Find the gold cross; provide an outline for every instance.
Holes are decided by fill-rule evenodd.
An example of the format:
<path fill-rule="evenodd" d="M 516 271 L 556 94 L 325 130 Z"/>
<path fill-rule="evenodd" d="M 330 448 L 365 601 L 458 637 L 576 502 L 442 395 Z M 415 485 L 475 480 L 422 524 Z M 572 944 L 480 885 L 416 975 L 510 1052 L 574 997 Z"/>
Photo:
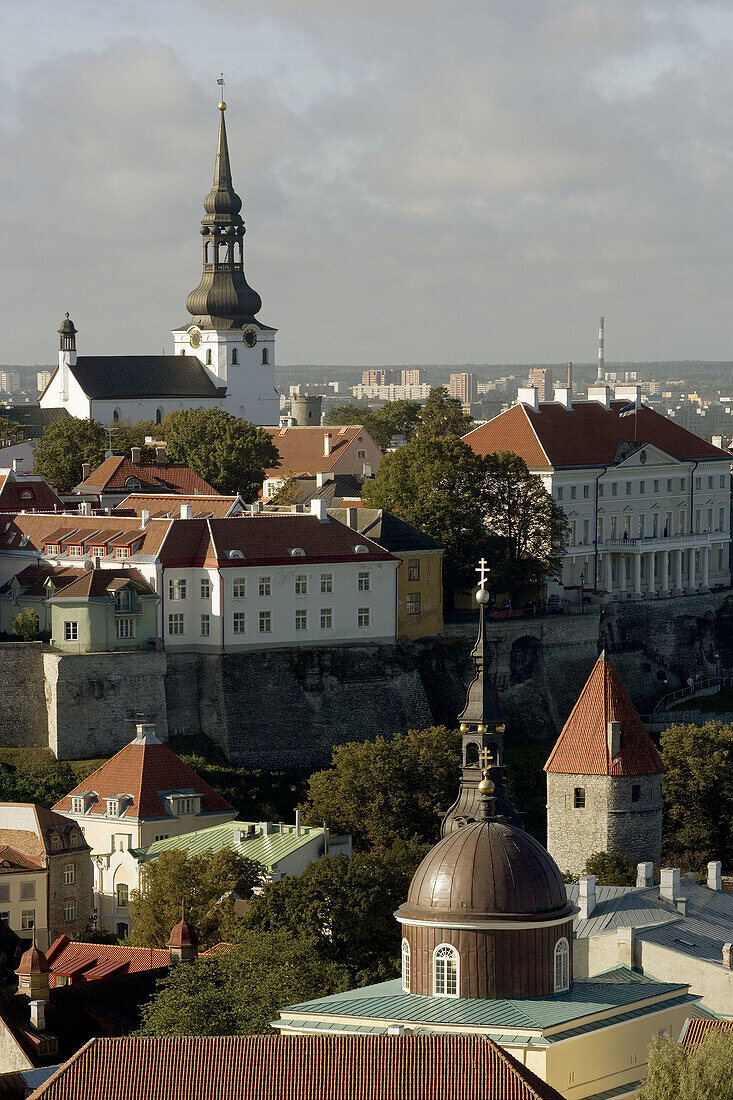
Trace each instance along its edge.
<path fill-rule="evenodd" d="M 493 765 L 493 754 L 490 749 L 484 747 L 479 754 L 479 761 L 480 765 L 483 770 L 488 769 Z"/>

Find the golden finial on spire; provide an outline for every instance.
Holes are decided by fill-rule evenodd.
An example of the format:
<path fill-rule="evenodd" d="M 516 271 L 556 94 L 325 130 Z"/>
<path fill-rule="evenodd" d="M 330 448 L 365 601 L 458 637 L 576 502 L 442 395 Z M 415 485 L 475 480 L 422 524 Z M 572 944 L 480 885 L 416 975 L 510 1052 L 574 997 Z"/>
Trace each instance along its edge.
<path fill-rule="evenodd" d="M 226 110 L 226 104 L 223 98 L 223 90 L 221 91 L 222 98 L 218 104 L 218 109 L 222 112 Z M 223 75 L 223 71 L 217 80 L 217 84 L 223 89 L 225 83 Z"/>

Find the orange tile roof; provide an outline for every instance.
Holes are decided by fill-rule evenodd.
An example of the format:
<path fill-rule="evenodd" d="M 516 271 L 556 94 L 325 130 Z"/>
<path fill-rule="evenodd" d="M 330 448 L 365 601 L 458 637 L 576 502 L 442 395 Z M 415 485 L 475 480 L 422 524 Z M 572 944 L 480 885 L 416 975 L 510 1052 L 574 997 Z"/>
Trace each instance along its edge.
<path fill-rule="evenodd" d="M 39 476 L 23 476 L 18 478 L 12 470 L 0 471 L 0 512 L 33 511 L 64 511 L 65 504 L 47 481 Z"/>
<path fill-rule="evenodd" d="M 98 797 L 89 811 L 89 817 L 104 816 L 106 808 L 105 800 L 123 794 L 132 795 L 132 801 L 121 818 L 154 818 L 168 815 L 168 807 L 159 792 L 191 789 L 201 796 L 201 813 L 221 813 L 233 811 L 233 807 L 207 783 L 177 757 L 167 745 L 149 737 L 142 740 L 136 739 L 127 745 L 79 784 L 52 808 L 60 813 L 69 813 L 71 809 L 71 796 L 93 791 Z"/>
<path fill-rule="evenodd" d="M 226 518 L 239 499 L 236 495 L 189 495 L 169 493 L 165 494 L 152 494 L 134 493 L 123 499 L 114 510 L 114 515 L 127 510 L 139 517 L 145 508 L 153 517 L 162 517 L 179 518 L 181 506 L 185 504 L 191 505 L 193 518 L 205 518 L 209 517 Z"/>
<path fill-rule="evenodd" d="M 28 855 L 9 845 L 5 844 L 0 844 L 0 874 L 13 872 L 22 869 L 42 869 L 44 865 L 42 859 L 35 856 Z"/>
<path fill-rule="evenodd" d="M 353 444 L 362 438 L 362 446 L 366 442 L 379 451 L 376 444 L 362 425 L 330 426 L 265 427 L 279 453 L 280 459 L 279 464 L 266 470 L 265 478 L 281 477 L 288 472 L 299 476 L 330 471 Z M 332 438 L 332 451 L 327 457 L 324 453 L 324 437 L 328 433 Z"/>
<path fill-rule="evenodd" d="M 488 1038 L 473 1036 L 422 1036 L 348 1035 L 310 1036 L 252 1035 L 93 1039 L 32 1094 L 31 1100 L 109 1100 L 120 1096 L 130 1100 L 221 1100 L 222 1096 L 230 1100 L 564 1100 L 559 1093 Z"/>
<path fill-rule="evenodd" d="M 615 464 L 619 444 L 635 440 L 653 445 L 678 460 L 731 459 L 729 455 L 647 406 L 642 405 L 635 416 L 620 417 L 620 412 L 629 402 L 616 399 L 607 409 L 598 401 L 577 402 L 569 409 L 556 402 L 542 402 L 537 413 L 523 404 L 516 405 L 462 438 L 478 454 L 484 455 L 503 450 L 512 451 L 522 457 L 530 468 L 571 467 Z"/>
<path fill-rule="evenodd" d="M 80 516 L 61 516 L 53 514 L 37 514 L 25 513 L 0 517 L 0 550 L 26 551 L 30 557 L 36 552 L 43 553 L 46 544 L 50 542 L 62 542 L 72 534 L 77 543 L 87 543 L 91 546 L 106 544 L 120 536 L 129 536 L 138 531 L 143 541 L 140 553 L 156 555 L 170 527 L 171 521 L 166 519 L 151 519 L 143 532 L 138 517 Z M 24 535 L 28 537 L 23 544 Z"/>
<path fill-rule="evenodd" d="M 55 988 L 59 976 L 73 976 L 79 980 L 98 980 L 110 974 L 135 973 L 146 971 L 167 969 L 169 964 L 169 952 L 164 949 L 133 947 L 71 941 L 63 934 L 55 940 L 45 954 L 50 968 L 50 984 Z"/>
<path fill-rule="evenodd" d="M 729 1019 L 688 1018 L 683 1028 L 681 1039 L 682 1046 L 689 1051 L 698 1047 L 707 1037 L 711 1031 L 728 1031 L 733 1032 L 733 1020 Z"/>
<path fill-rule="evenodd" d="M 162 465 L 154 464 L 135 464 L 131 459 L 120 456 L 110 456 L 77 487 L 79 493 L 120 491 L 127 489 L 126 482 L 129 477 L 139 480 L 143 489 L 148 488 L 154 492 L 164 491 L 189 494 L 200 493 L 216 496 L 216 489 L 184 464 L 170 463 Z"/>
<path fill-rule="evenodd" d="M 545 765 L 545 771 L 569 774 L 623 776 L 662 774 L 665 769 L 660 756 L 641 720 L 612 662 L 601 653 Z M 618 755 L 611 757 L 608 744 L 608 726 L 609 722 L 619 722 L 621 727 L 620 750 Z"/>

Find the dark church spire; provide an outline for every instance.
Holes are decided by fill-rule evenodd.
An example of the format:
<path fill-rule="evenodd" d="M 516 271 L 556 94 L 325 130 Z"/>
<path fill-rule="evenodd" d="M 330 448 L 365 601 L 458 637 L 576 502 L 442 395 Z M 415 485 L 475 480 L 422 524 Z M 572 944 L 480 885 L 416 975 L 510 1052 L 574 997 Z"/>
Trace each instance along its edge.
<path fill-rule="evenodd" d="M 203 270 L 200 284 L 187 296 L 186 307 L 197 325 L 203 328 L 226 329 L 240 328 L 253 321 L 262 304 L 259 294 L 248 285 L 244 272 L 244 255 L 243 240 L 245 228 L 240 212 L 243 204 L 233 187 L 224 112 L 227 106 L 222 100 L 219 104 L 220 120 L 216 160 L 212 187 L 204 202 L 205 215 L 201 224 L 203 251 Z"/>

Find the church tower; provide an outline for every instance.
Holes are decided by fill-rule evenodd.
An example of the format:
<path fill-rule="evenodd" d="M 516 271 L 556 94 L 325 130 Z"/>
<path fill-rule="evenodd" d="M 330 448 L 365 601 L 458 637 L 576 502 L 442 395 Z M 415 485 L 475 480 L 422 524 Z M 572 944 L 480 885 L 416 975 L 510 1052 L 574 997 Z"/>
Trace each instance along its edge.
<path fill-rule="evenodd" d="M 279 401 L 274 382 L 274 339 L 277 330 L 265 325 L 255 317 L 263 305 L 260 296 L 246 281 L 244 269 L 244 222 L 241 215 L 242 202 L 233 187 L 225 121 L 226 103 L 219 102 L 220 122 L 213 186 L 204 201 L 205 214 L 201 224 L 203 269 L 200 284 L 187 296 L 186 307 L 193 320 L 173 333 L 176 354 L 197 356 L 215 383 L 227 389 L 221 405 L 227 412 L 260 425 L 276 425 L 279 418 Z"/>
<path fill-rule="evenodd" d="M 603 651 L 599 657 L 544 767 L 547 774 L 547 848 L 559 867 L 574 874 L 582 873 L 589 856 L 596 852 L 621 852 L 633 864 L 645 862 L 661 863 L 663 762 L 616 670 Z"/>

